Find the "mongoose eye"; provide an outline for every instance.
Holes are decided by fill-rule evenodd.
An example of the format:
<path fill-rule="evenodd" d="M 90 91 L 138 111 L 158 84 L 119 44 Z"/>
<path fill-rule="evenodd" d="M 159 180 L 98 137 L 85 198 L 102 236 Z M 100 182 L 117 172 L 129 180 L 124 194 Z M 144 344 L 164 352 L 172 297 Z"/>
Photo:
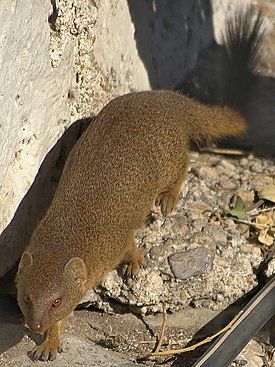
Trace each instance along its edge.
<path fill-rule="evenodd" d="M 61 298 L 57 298 L 59 299 L 54 300 L 53 304 L 52 302 L 51 308 L 54 309 L 60 306 L 61 302 Z"/>
<path fill-rule="evenodd" d="M 26 294 L 23 298 L 24 303 L 29 304 L 30 303 L 30 299 Z"/>

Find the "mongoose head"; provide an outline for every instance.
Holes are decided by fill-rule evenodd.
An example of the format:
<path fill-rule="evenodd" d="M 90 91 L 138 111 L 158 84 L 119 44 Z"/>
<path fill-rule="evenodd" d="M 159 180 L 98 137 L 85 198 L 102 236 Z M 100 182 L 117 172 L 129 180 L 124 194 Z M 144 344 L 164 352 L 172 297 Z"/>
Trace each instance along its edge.
<path fill-rule="evenodd" d="M 28 252 L 24 252 L 21 258 L 18 269 L 17 278 L 17 295 L 18 303 L 25 318 L 26 323 L 31 330 L 42 334 L 58 321 L 63 319 L 71 313 L 80 301 L 85 292 L 85 286 L 87 279 L 87 270 L 84 261 L 78 257 L 74 257 L 63 264 L 55 259 L 46 259 L 40 254 L 40 258 L 34 254 Z"/>

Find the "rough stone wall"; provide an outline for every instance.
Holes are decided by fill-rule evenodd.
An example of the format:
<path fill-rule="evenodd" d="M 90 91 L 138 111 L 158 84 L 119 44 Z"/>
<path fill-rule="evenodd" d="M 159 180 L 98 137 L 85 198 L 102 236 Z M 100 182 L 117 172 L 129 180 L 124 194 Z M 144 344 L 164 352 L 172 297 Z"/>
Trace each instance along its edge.
<path fill-rule="evenodd" d="M 52 67 L 49 56 L 50 30 L 47 19 L 51 4 L 47 2 L 38 2 L 19 0 L 1 2 L 0 19 L 1 25 L 0 48 L 0 68 L 1 72 L 0 95 L 1 122 L 0 129 L 0 232 L 4 229 L 12 218 L 18 205 L 32 183 L 35 175 L 46 153 L 55 143 L 69 121 L 67 102 L 68 91 L 71 87 L 73 56 L 72 49 L 69 44 L 64 45 L 64 51 L 60 65 L 55 71 Z M 18 256 L 18 250 L 13 249 L 18 245 L 12 242 L 11 236 L 1 241 L 0 275 L 4 274 L 10 267 Z"/>
<path fill-rule="evenodd" d="M 170 88 L 179 82 L 194 65 L 199 50 L 207 45 L 212 39 L 212 14 L 210 1 L 185 1 L 175 0 L 169 4 L 164 0 L 96 0 L 97 8 L 91 0 L 31 2 L 27 0 L 4 0 L 1 5 L 0 16 L 2 27 L 0 39 L 0 64 L 1 76 L 0 95 L 2 120 L 0 126 L 0 230 L 1 234 L 0 239 L 0 278 L 15 264 L 23 250 L 36 222 L 48 204 L 49 192 L 53 192 L 50 180 L 50 173 L 60 153 L 59 148 L 52 151 L 48 156 L 47 167 L 40 175 L 28 198 L 21 201 L 30 188 L 43 160 L 69 125 L 81 117 L 95 114 L 114 96 L 134 90 L 166 87 Z M 76 128 L 72 133 L 79 134 Z"/>

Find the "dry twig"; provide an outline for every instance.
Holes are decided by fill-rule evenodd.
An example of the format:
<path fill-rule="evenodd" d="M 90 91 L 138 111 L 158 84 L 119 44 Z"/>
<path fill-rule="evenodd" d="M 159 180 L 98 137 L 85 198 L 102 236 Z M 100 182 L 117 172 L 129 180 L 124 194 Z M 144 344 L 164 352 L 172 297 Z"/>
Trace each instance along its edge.
<path fill-rule="evenodd" d="M 244 155 L 248 153 L 242 150 L 234 149 L 226 149 L 218 148 L 208 147 L 204 147 L 206 148 L 202 148 L 201 151 L 204 152 L 219 154 L 228 155 Z"/>
<path fill-rule="evenodd" d="M 161 344 L 160 342 L 163 338 L 162 332 L 158 344 L 159 348 L 157 352 L 157 348 L 156 351 L 152 353 L 151 352 L 151 356 L 166 356 L 176 354 L 184 353 L 190 351 L 192 351 L 198 347 L 205 344 L 210 342 L 215 338 L 232 327 L 232 326 L 238 318 L 239 318 L 243 311 L 240 311 L 225 327 L 216 333 L 211 336 L 210 336 L 196 344 L 192 346 L 181 349 L 170 350 L 159 352 L 160 346 L 159 344 Z M 164 328 L 162 330 L 164 333 Z M 166 321 L 165 324 L 166 326 Z"/>
<path fill-rule="evenodd" d="M 160 348 L 163 340 L 165 330 L 167 322 L 167 318 L 166 307 L 164 303 L 163 306 L 163 320 L 162 327 L 159 339 L 154 353 L 159 353 Z"/>
<path fill-rule="evenodd" d="M 240 223 L 246 224 L 249 225 L 256 227 L 262 228 L 271 229 L 274 227 L 269 225 L 264 224 L 256 223 L 249 221 L 240 219 L 233 217 L 232 216 L 232 220 L 237 222 Z"/>
<path fill-rule="evenodd" d="M 275 206 L 273 206 L 269 208 L 259 209 L 259 210 L 254 208 L 254 209 L 251 210 L 246 213 L 252 216 L 257 216 L 259 213 L 273 211 L 271 210 L 275 210 Z"/>

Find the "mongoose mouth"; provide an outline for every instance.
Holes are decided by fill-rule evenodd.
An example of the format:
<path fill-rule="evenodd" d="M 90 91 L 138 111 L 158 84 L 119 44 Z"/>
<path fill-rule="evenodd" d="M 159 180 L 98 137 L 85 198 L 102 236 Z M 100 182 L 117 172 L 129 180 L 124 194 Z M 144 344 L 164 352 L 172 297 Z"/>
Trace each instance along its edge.
<path fill-rule="evenodd" d="M 39 334 L 43 334 L 48 328 L 47 328 L 41 323 L 32 322 L 28 324 L 27 325 L 27 326 L 31 331 Z"/>

